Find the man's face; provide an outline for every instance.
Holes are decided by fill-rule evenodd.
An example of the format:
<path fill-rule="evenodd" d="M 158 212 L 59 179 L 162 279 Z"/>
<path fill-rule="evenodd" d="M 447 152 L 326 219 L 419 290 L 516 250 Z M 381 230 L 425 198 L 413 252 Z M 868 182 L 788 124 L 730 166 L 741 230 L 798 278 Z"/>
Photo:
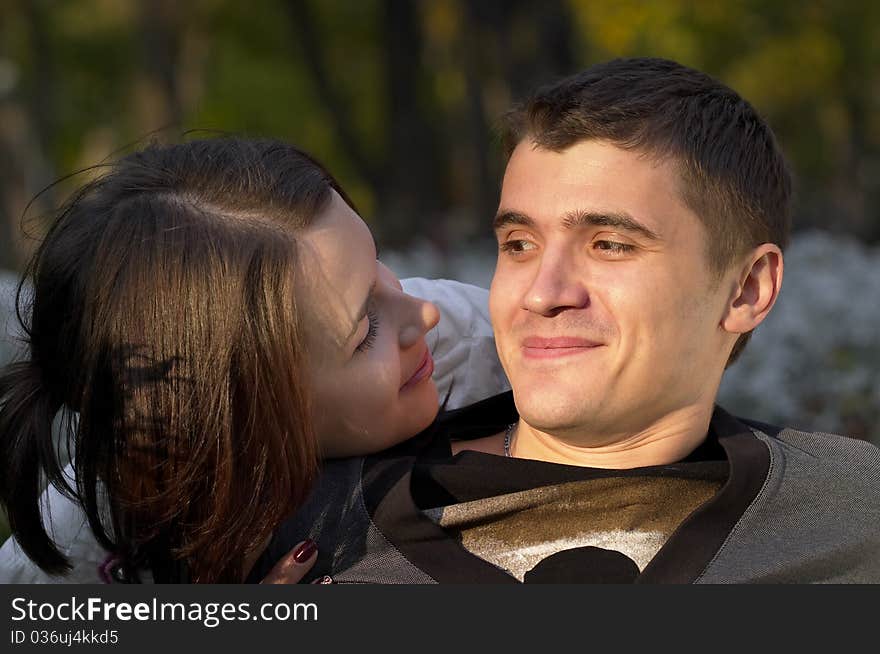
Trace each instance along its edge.
<path fill-rule="evenodd" d="M 673 166 L 601 141 L 583 141 L 561 152 L 545 150 L 526 140 L 515 149 L 506 168 L 496 226 L 500 252 L 490 292 L 490 311 L 500 358 L 512 385 L 520 415 L 533 428 L 577 441 L 590 434 L 590 445 L 606 444 L 649 430 L 662 419 L 667 426 L 696 406 L 712 405 L 733 337 L 721 328 L 731 286 L 728 275 L 717 284 L 707 264 L 705 229 L 679 196 L 679 178 Z"/>

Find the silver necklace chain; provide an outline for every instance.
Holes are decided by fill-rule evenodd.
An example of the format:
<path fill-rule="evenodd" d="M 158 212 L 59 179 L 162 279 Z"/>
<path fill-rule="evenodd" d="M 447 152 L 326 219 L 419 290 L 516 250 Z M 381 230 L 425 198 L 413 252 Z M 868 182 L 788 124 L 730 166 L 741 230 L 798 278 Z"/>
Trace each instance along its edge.
<path fill-rule="evenodd" d="M 506 429 L 504 439 L 504 456 L 510 458 L 512 457 L 511 449 L 511 445 L 512 435 L 517 423 L 516 422 L 509 424 Z"/>

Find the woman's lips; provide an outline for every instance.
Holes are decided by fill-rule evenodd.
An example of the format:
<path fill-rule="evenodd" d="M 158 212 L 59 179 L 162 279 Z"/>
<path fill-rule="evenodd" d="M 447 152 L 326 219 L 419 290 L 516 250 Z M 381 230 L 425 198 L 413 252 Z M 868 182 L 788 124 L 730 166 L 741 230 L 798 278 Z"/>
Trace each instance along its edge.
<path fill-rule="evenodd" d="M 527 337 L 522 342 L 522 350 L 525 357 L 538 359 L 555 358 L 582 354 L 602 345 L 600 342 L 576 337 L 555 337 L 551 338 L 537 337 Z"/>
<path fill-rule="evenodd" d="M 434 363 L 430 353 L 430 350 L 426 348 L 425 353 L 419 365 L 413 374 L 403 385 L 400 390 L 403 391 L 408 389 L 416 385 L 433 374 L 434 368 Z"/>

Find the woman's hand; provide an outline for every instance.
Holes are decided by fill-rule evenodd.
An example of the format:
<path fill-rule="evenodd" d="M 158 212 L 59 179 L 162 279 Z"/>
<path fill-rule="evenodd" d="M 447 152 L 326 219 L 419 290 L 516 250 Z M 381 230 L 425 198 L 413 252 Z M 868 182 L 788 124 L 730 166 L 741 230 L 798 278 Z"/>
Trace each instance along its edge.
<path fill-rule="evenodd" d="M 314 541 L 309 539 L 300 543 L 278 562 L 261 582 L 263 584 L 298 584 L 313 566 L 317 558 L 317 547 Z M 329 576 L 313 581 L 312 583 L 330 583 Z"/>

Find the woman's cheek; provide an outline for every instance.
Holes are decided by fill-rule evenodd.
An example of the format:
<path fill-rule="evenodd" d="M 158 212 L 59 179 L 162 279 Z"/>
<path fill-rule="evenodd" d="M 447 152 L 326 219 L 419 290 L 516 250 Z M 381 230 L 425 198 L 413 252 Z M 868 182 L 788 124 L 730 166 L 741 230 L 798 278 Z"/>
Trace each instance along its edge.
<path fill-rule="evenodd" d="M 400 360 L 399 352 L 393 339 L 384 337 L 375 349 L 376 359 L 374 362 L 374 382 L 384 388 L 393 387 L 395 396 L 401 384 Z"/>

